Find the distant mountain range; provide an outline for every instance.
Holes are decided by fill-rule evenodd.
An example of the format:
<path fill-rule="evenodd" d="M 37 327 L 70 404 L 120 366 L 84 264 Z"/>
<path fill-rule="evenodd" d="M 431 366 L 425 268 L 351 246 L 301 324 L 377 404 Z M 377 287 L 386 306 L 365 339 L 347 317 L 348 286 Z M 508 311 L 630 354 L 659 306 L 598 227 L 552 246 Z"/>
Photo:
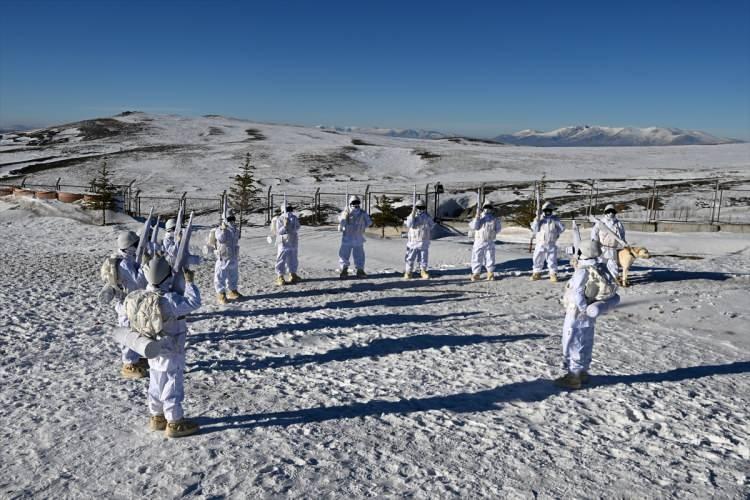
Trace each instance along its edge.
<path fill-rule="evenodd" d="M 583 125 L 566 127 L 546 132 L 531 130 L 525 130 L 512 134 L 503 134 L 484 141 L 504 144 L 546 147 L 556 147 L 634 146 L 702 145 L 729 144 L 743 142 L 735 139 L 717 137 L 704 132 L 671 128 L 650 127 L 646 128 L 622 127 L 609 127 Z M 440 139 L 469 138 L 432 130 L 412 129 L 318 126 L 319 129 L 344 133 L 356 133 L 415 139 Z"/>
<path fill-rule="evenodd" d="M 441 139 L 448 138 L 453 136 L 436 131 L 419 129 L 374 128 L 358 127 L 332 127 L 320 125 L 316 128 L 323 130 L 345 133 L 355 133 L 379 135 L 393 137 L 417 139 Z"/>
<path fill-rule="evenodd" d="M 553 146 L 657 146 L 680 145 L 709 145 L 726 144 L 742 142 L 734 139 L 720 138 L 704 132 L 671 128 L 660 128 L 656 127 L 640 128 L 627 127 L 621 128 L 581 125 L 561 128 L 547 132 L 543 132 L 532 130 L 524 130 L 513 134 L 495 136 L 493 140 L 507 144 L 548 147 Z"/>

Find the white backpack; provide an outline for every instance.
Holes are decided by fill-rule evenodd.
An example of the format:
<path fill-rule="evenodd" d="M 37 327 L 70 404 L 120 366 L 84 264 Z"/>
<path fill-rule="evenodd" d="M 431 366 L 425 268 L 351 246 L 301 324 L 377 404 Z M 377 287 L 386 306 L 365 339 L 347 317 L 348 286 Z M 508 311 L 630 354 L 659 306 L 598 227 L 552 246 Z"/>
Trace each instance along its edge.
<path fill-rule="evenodd" d="M 156 292 L 144 290 L 136 290 L 127 295 L 124 302 L 125 312 L 129 321 L 131 329 L 149 338 L 155 338 L 162 332 L 163 326 L 163 316 L 159 304 L 161 296 Z"/>
<path fill-rule="evenodd" d="M 584 294 L 589 305 L 594 302 L 606 300 L 614 296 L 617 292 L 618 286 L 611 274 L 603 264 L 599 263 L 588 268 L 588 279 L 585 285 Z"/>
<path fill-rule="evenodd" d="M 116 288 L 118 285 L 118 269 L 121 258 L 117 255 L 113 255 L 106 258 L 100 269 L 100 276 L 104 284 L 106 284 Z"/>

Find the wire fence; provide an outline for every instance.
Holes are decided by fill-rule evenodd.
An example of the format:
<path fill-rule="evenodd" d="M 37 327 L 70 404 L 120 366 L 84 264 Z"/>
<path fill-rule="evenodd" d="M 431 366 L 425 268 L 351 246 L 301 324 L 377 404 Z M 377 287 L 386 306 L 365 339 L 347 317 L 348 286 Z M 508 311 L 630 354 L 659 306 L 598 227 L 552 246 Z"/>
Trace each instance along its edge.
<path fill-rule="evenodd" d="M 278 211 L 285 197 L 289 205 L 294 206 L 303 224 L 316 225 L 336 224 L 339 213 L 348 206 L 348 198 L 353 195 L 360 197 L 364 210 L 377 213 L 385 196 L 389 199 L 397 214 L 406 217 L 410 211 L 415 191 L 417 199 L 425 200 L 428 212 L 438 221 L 466 221 L 477 211 L 477 198 L 480 204 L 487 200 L 493 203 L 499 215 L 508 222 L 526 225 L 536 212 L 535 191 L 538 185 L 545 200 L 556 204 L 558 216 L 564 219 L 578 219 L 603 213 L 607 203 L 615 205 L 620 219 L 627 222 L 673 222 L 715 224 L 750 224 L 750 179 L 697 178 L 677 180 L 651 179 L 582 179 L 471 183 L 463 182 L 444 184 L 439 182 L 419 185 L 369 185 L 337 189 L 333 187 L 300 193 L 299 187 L 289 186 L 285 193 L 284 188 L 270 186 L 247 205 L 246 214 L 260 214 L 267 225 Z M 134 188 L 135 180 L 115 187 L 115 209 L 136 217 L 143 217 L 151 207 L 164 220 L 176 214 L 181 203 L 198 215 L 216 213 L 219 219 L 225 192 L 212 197 L 192 197 L 188 192 L 159 194 L 146 193 Z M 9 194 L 8 190 L 49 198 L 39 194 L 55 192 L 62 201 L 64 193 L 79 193 L 89 197 L 98 195 L 95 184 L 81 185 L 64 184 L 60 178 L 53 184 L 29 184 L 24 178 L 19 184 L 0 184 L 0 194 Z"/>

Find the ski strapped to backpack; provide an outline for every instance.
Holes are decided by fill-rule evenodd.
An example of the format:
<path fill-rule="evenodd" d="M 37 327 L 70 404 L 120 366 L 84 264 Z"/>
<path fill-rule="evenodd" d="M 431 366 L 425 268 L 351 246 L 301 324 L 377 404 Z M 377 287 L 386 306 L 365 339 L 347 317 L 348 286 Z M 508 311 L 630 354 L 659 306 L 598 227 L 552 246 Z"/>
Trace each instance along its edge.
<path fill-rule="evenodd" d="M 609 234 L 613 236 L 617 242 L 625 248 L 630 247 L 630 244 L 619 236 L 619 235 L 608 226 L 607 226 L 605 222 L 595 216 L 591 215 L 588 220 L 594 224 L 599 223 L 599 227 Z"/>

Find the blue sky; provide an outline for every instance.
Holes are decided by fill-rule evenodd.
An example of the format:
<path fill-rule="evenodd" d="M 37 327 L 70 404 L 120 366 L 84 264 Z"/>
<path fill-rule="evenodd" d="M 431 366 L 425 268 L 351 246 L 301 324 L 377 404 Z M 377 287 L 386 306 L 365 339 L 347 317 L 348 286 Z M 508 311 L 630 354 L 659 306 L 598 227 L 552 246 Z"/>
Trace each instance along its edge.
<path fill-rule="evenodd" d="M 15 124 L 46 125 L 134 110 L 191 115 L 220 114 L 263 121 L 288 123 L 426 128 L 487 137 L 528 128 L 545 130 L 575 124 L 622 126 L 664 126 L 703 130 L 720 135 L 750 139 L 750 1 L 517 2 L 420 2 L 230 1 L 0 0 L 0 127 Z"/>

